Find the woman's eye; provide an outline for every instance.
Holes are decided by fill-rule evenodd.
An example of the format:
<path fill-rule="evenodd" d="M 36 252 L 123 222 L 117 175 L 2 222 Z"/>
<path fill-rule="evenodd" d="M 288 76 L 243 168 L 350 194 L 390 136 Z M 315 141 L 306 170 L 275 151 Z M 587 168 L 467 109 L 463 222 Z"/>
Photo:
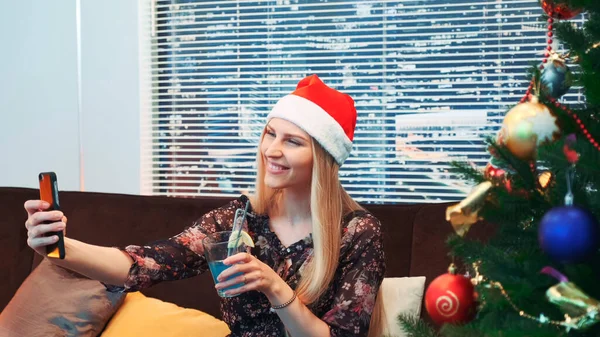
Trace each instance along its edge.
<path fill-rule="evenodd" d="M 270 136 L 275 136 L 275 133 L 271 131 L 267 131 L 266 134 Z"/>
<path fill-rule="evenodd" d="M 295 140 L 291 139 L 292 140 L 288 140 L 288 142 L 294 145 L 301 145 L 301 143 Z"/>

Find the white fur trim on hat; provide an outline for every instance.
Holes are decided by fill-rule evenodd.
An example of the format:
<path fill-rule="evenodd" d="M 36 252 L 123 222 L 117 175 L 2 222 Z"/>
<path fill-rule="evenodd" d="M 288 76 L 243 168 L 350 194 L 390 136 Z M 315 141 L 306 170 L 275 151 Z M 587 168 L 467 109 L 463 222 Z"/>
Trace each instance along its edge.
<path fill-rule="evenodd" d="M 335 119 L 319 106 L 311 101 L 302 97 L 296 95 L 290 94 L 279 100 L 267 117 L 267 122 L 274 118 L 280 118 L 293 123 L 302 129 L 314 138 L 336 161 L 341 166 L 344 161 L 348 158 L 352 148 L 352 142 L 345 133 L 343 129 Z"/>

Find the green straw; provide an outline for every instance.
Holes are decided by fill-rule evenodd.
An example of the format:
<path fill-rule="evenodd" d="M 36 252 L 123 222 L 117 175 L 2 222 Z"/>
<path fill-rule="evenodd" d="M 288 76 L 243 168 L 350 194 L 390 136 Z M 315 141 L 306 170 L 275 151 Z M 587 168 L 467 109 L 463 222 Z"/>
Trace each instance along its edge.
<path fill-rule="evenodd" d="M 250 202 L 247 202 L 242 214 L 240 218 L 240 211 L 242 211 L 242 209 L 237 209 L 235 214 L 234 221 L 232 229 L 232 233 L 235 232 L 235 227 L 238 223 L 239 221 L 239 227 L 237 230 L 237 236 L 234 248 L 228 248 L 228 257 L 232 255 L 233 251 L 233 249 L 237 249 L 240 237 L 241 237 L 241 232 L 243 227 L 243 223 L 245 219 Z"/>

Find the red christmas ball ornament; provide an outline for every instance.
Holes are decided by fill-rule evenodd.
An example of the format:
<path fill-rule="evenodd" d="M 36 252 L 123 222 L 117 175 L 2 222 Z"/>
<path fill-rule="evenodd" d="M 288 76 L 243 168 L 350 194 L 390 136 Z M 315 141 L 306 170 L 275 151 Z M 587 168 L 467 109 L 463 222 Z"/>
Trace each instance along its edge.
<path fill-rule="evenodd" d="M 543 9 L 550 17 L 561 20 L 566 20 L 571 19 L 576 16 L 582 12 L 582 8 L 572 8 L 565 4 L 558 4 L 553 0 L 540 0 L 541 6 Z"/>
<path fill-rule="evenodd" d="M 571 134 L 566 137 L 565 145 L 564 143 L 563 148 L 563 152 L 568 162 L 572 164 L 576 164 L 578 161 L 580 156 L 579 153 L 574 150 L 573 147 L 576 143 L 577 139 L 575 134 Z"/>
<path fill-rule="evenodd" d="M 450 266 L 449 272 L 438 277 L 429 285 L 425 295 L 425 303 L 426 309 L 429 315 L 435 323 L 440 325 L 445 323 L 456 324 L 466 323 L 474 318 L 476 311 L 476 303 L 474 287 L 470 279 L 462 275 L 455 274 L 454 270 L 454 266 Z"/>
<path fill-rule="evenodd" d="M 503 184 L 506 180 L 506 171 L 500 168 L 495 166 L 492 162 L 489 162 L 484 169 L 484 177 L 495 185 L 497 186 Z"/>

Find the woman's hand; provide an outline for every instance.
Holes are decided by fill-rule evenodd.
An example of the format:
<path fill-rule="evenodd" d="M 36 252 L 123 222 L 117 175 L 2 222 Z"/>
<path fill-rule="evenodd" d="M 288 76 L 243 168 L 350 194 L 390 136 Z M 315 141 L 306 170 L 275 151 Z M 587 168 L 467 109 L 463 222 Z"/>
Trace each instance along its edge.
<path fill-rule="evenodd" d="M 217 278 L 218 282 L 215 287 L 218 289 L 223 289 L 243 282 L 243 286 L 233 289 L 226 290 L 226 295 L 237 295 L 252 290 L 256 290 L 264 293 L 270 301 L 275 298 L 277 294 L 281 292 L 283 288 L 288 286 L 285 282 L 275 271 L 252 255 L 247 253 L 239 253 L 222 261 L 226 265 L 231 265 L 231 267 L 223 271 Z M 229 279 L 229 278 L 238 273 L 242 274 Z"/>
<path fill-rule="evenodd" d="M 44 211 L 50 207 L 49 203 L 39 200 L 30 200 L 25 203 L 24 207 L 27 212 L 28 216 L 25 226 L 27 228 L 28 234 L 27 244 L 42 256 L 46 256 L 46 249 L 45 247 L 58 241 L 58 236 L 46 236 L 46 234 L 50 232 L 65 231 L 66 227 L 66 218 L 61 211 Z M 42 224 L 46 221 L 52 221 L 48 224 Z"/>

